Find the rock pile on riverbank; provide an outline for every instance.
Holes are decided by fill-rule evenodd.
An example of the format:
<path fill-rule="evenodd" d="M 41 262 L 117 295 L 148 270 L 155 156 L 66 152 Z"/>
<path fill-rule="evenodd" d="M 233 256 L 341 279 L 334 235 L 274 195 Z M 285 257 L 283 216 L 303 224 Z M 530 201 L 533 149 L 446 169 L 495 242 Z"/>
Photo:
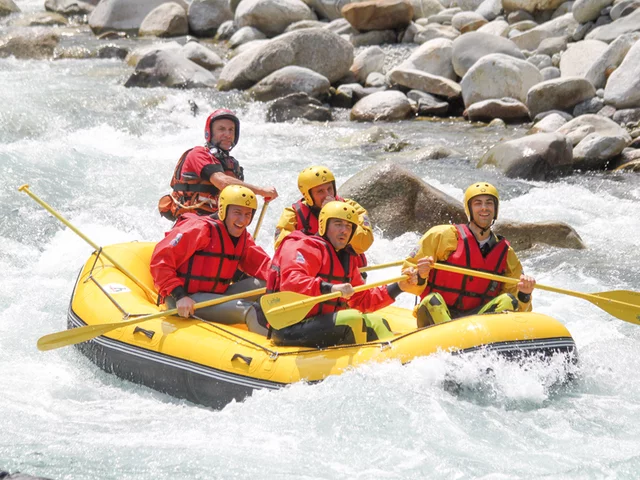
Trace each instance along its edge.
<path fill-rule="evenodd" d="M 533 123 L 529 136 L 494 146 L 477 164 L 494 166 L 508 176 L 529 179 L 546 179 L 578 169 L 640 168 L 640 0 L 367 0 L 354 3 L 342 0 L 136 0 L 45 0 L 46 13 L 25 18 L 12 0 L 0 0 L 0 13 L 8 25 L 52 25 L 85 18 L 93 33 L 106 40 L 101 52 L 89 51 L 86 56 L 125 56 L 135 70 L 126 83 L 126 87 L 155 87 L 239 89 L 258 100 L 274 102 L 268 115 L 270 121 L 285 121 L 297 118 L 330 121 L 334 108 L 348 108 L 353 121 L 405 120 L 419 116 L 463 116 L 471 121 Z M 57 41 L 55 31 L 25 33 L 24 29 L 0 37 L 0 56 L 44 57 L 51 55 Z M 122 35 L 180 39 L 124 50 L 106 42 Z M 389 58 L 382 46 L 392 43 L 406 45 L 411 54 L 403 59 Z"/>

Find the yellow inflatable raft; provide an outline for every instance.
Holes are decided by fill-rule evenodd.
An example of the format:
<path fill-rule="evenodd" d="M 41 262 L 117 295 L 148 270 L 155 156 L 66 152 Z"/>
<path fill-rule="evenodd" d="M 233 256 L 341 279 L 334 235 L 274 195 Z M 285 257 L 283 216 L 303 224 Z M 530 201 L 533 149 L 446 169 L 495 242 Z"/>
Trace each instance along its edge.
<path fill-rule="evenodd" d="M 470 316 L 447 323 L 417 330 L 410 310 L 391 306 L 381 311 L 397 336 L 390 341 L 328 348 L 322 350 L 297 347 L 278 347 L 265 337 L 248 331 L 244 325 L 223 325 L 173 316 L 162 317 L 117 329 L 77 347 L 101 368 L 120 377 L 180 398 L 219 409 L 234 399 L 240 400 L 251 394 L 254 389 L 276 389 L 301 380 L 315 382 L 367 362 L 380 362 L 393 359 L 406 363 L 417 357 L 440 351 L 448 351 L 456 354 L 484 349 L 511 356 L 535 354 L 545 356 L 561 354 L 575 360 L 576 349 L 574 341 L 565 327 L 551 317 L 534 313 L 510 313 Z M 90 257 L 80 274 L 73 293 L 68 314 L 68 328 L 115 322 L 160 312 L 164 308 L 156 305 L 157 301 L 98 252 Z M 149 271 L 149 263 L 154 244 L 134 242 L 109 246 L 104 249 L 110 257 L 153 291 L 153 284 Z"/>

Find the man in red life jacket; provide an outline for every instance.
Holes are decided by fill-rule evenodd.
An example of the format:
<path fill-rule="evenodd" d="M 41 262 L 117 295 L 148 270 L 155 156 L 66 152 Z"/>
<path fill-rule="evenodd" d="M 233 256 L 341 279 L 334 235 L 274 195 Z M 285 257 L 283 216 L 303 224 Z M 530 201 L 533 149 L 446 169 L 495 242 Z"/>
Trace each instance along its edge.
<path fill-rule="evenodd" d="M 219 192 L 229 185 L 242 185 L 271 201 L 278 196 L 275 186 L 259 187 L 244 182 L 243 169 L 235 158 L 230 155 L 231 150 L 239 141 L 240 127 L 239 120 L 230 109 L 217 109 L 207 119 L 205 127 L 205 147 L 198 146 L 184 152 L 175 168 L 170 185 L 174 189 L 172 193 L 161 198 L 158 207 L 161 215 L 174 221 L 183 213 L 192 212 L 207 216 L 218 211 L 217 201 Z"/>
<path fill-rule="evenodd" d="M 464 206 L 469 222 L 465 225 L 440 225 L 432 228 L 420 239 L 418 247 L 405 262 L 405 266 L 417 266 L 418 276 L 417 288 L 411 290 L 422 298 L 415 311 L 418 327 L 437 324 L 459 317 L 479 313 L 491 313 L 509 310 L 531 311 L 531 296 L 536 280 L 523 274 L 523 268 L 516 254 L 506 239 L 495 234 L 491 228 L 498 216 L 499 198 L 497 189 L 488 183 L 478 182 L 468 187 L 464 196 Z M 435 261 L 519 279 L 517 286 L 431 268 Z"/>
<path fill-rule="evenodd" d="M 270 261 L 269 257 L 263 249 L 256 244 L 247 230 L 257 208 L 257 200 L 255 194 L 247 188 L 239 185 L 232 185 L 224 188 L 220 194 L 218 219 L 191 213 L 185 214 L 156 246 L 152 255 L 150 269 L 156 288 L 170 308 L 177 308 L 180 316 L 187 317 L 194 314 L 193 304 L 211 299 L 264 287 Z M 228 324 L 246 323 L 251 331 L 266 334 L 266 328 L 259 324 L 252 303 L 258 297 L 248 297 L 246 299 L 199 309 L 196 315 L 207 320 Z M 231 280 L 239 269 L 251 277 L 231 285 Z"/>
<path fill-rule="evenodd" d="M 367 266 L 367 262 L 364 252 L 369 249 L 374 240 L 373 232 L 368 217 L 367 211 L 353 200 L 344 199 L 337 195 L 335 178 L 333 174 L 326 166 L 313 166 L 303 170 L 298 177 L 298 187 L 303 197 L 290 207 L 285 208 L 280 218 L 276 228 L 274 245 L 276 249 L 287 235 L 294 231 L 300 230 L 307 235 L 315 235 L 318 231 L 318 216 L 321 208 L 329 202 L 336 200 L 346 202 L 354 208 L 358 216 L 356 229 L 349 246 L 359 257 L 359 267 Z"/>
<path fill-rule="evenodd" d="M 315 296 L 332 292 L 342 292 L 343 297 L 316 305 L 300 323 L 272 332 L 272 340 L 278 345 L 295 345 L 321 348 L 332 345 L 359 343 L 374 340 L 385 340 L 393 337 L 388 324 L 381 316 L 369 313 L 392 304 L 401 291 L 409 287 L 408 281 L 362 291 L 354 294 L 353 287 L 364 284 L 353 253 L 346 248 L 359 224 L 359 215 L 353 206 L 344 202 L 333 201 L 324 205 L 319 214 L 318 235 L 306 235 L 298 230 L 286 236 L 275 253 L 267 282 L 267 291 L 292 291 L 306 295 Z M 418 281 L 414 272 L 409 272 L 413 282 Z"/>

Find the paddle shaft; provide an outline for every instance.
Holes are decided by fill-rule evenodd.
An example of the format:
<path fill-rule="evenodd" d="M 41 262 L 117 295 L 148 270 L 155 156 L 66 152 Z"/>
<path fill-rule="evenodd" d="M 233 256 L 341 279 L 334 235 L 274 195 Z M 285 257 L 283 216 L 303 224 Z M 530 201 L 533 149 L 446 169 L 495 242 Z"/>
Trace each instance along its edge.
<path fill-rule="evenodd" d="M 435 263 L 432 268 L 443 270 L 464 275 L 468 275 L 495 281 L 512 284 L 519 284 L 519 279 L 492 274 L 475 270 L 439 263 Z M 596 304 L 605 302 L 618 304 L 625 307 L 638 308 L 638 305 L 611 299 L 606 299 L 596 295 L 554 287 L 536 283 L 534 288 L 572 296 L 584 299 Z"/>
<path fill-rule="evenodd" d="M 343 292 L 335 292 L 326 294 L 315 297 L 311 297 L 284 305 L 279 306 L 269 309 L 267 315 L 275 314 L 308 306 L 341 297 Z M 395 278 L 383 280 L 369 284 L 365 284 L 354 288 L 354 294 L 362 291 L 380 286 L 402 281 L 407 280 L 408 276 L 404 275 Z"/>
<path fill-rule="evenodd" d="M 57 219 L 74 232 L 97 251 L 101 251 L 101 254 L 117 268 L 129 278 L 148 295 L 148 297 L 155 302 L 157 295 L 153 290 L 151 290 L 113 258 L 90 239 L 86 236 L 67 220 L 58 212 L 32 192 L 29 189 L 29 185 L 25 184 L 18 188 L 18 190 L 25 193 Z"/>
<path fill-rule="evenodd" d="M 381 269 L 395 266 L 399 266 L 403 264 L 405 260 L 399 260 L 401 261 L 397 261 L 385 263 L 377 265 L 366 266 L 358 269 L 361 272 L 366 272 Z"/>
<path fill-rule="evenodd" d="M 265 200 L 265 201 L 261 210 L 256 227 L 254 231 L 253 236 L 254 240 L 256 239 L 261 227 L 269 202 Z"/>
<path fill-rule="evenodd" d="M 38 349 L 44 351 L 63 347 L 83 342 L 104 334 L 115 329 L 137 324 L 145 322 L 149 320 L 176 314 L 179 310 L 176 308 L 125 321 L 93 325 L 89 325 L 68 330 L 46 335 L 40 338 L 37 343 Z M 196 303 L 194 306 L 194 310 L 252 296 L 265 294 L 266 288 L 257 289 Z"/>

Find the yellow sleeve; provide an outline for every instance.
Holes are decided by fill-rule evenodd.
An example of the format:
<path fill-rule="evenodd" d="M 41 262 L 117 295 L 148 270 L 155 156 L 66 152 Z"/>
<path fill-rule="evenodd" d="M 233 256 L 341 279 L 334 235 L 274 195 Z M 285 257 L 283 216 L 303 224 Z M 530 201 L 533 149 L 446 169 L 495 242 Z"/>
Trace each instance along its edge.
<path fill-rule="evenodd" d="M 514 250 L 510 246 L 507 255 L 507 260 L 505 276 L 519 280 L 521 275 L 523 272 L 523 268 L 521 263 Z M 517 297 L 517 284 L 504 284 L 501 293 L 510 293 Z M 524 303 L 519 300 L 519 306 L 518 311 L 527 312 L 532 310 L 532 301 Z"/>
<path fill-rule="evenodd" d="M 419 259 L 431 256 L 436 261 L 444 261 L 456 250 L 458 241 L 458 234 L 455 225 L 438 225 L 427 231 L 419 241 L 418 248 L 409 255 L 403 264 L 403 268 L 416 266 Z M 409 292 L 419 296 L 426 289 L 426 284 L 412 286 Z"/>
<path fill-rule="evenodd" d="M 298 229 L 297 224 L 297 220 L 295 212 L 292 207 L 286 207 L 283 211 L 279 220 L 277 224 L 274 236 L 274 248 L 278 248 L 283 239 L 292 232 Z"/>
<path fill-rule="evenodd" d="M 359 216 L 359 224 L 353 237 L 350 244 L 357 254 L 361 254 L 370 248 L 374 241 L 374 237 L 367 211 L 356 202 L 350 199 L 345 199 L 345 202 L 354 207 L 354 208 Z"/>

